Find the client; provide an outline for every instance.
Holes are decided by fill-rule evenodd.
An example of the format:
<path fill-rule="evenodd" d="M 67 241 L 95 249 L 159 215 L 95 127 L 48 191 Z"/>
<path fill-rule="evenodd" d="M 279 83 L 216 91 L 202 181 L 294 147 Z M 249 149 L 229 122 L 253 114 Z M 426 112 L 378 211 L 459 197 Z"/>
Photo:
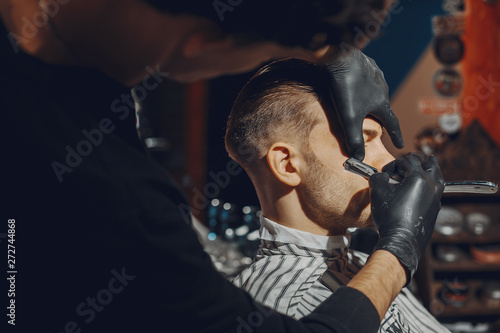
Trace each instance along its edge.
<path fill-rule="evenodd" d="M 253 263 L 232 282 L 250 293 L 254 299 L 282 313 L 298 319 L 308 315 L 338 288 L 347 284 L 368 259 L 366 254 L 349 249 L 350 239 L 347 228 L 372 226 L 369 187 L 366 179 L 344 170 L 343 164 L 347 157 L 336 123 L 329 126 L 326 113 L 333 112 L 326 68 L 294 58 L 274 62 L 260 69 L 241 91 L 234 105 L 228 121 L 225 141 L 228 154 L 245 169 L 255 187 L 262 209 L 260 237 L 261 244 Z M 408 289 L 404 288 L 392 304 L 381 323 L 379 332 L 450 332 L 425 309 Z M 364 162 L 379 169 L 394 160 L 381 141 L 383 129 L 375 119 L 365 118 L 363 125 L 366 155 Z M 421 157 L 415 155 L 408 158 L 420 166 Z"/>

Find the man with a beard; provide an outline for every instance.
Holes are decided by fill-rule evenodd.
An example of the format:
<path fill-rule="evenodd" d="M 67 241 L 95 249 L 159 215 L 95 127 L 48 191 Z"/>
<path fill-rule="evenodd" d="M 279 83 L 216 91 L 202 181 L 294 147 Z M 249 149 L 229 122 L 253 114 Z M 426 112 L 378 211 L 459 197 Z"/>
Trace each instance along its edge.
<path fill-rule="evenodd" d="M 226 136 L 226 147 L 231 157 L 241 164 L 254 184 L 262 209 L 260 234 L 261 244 L 253 263 L 232 281 L 247 292 L 259 302 L 293 318 L 299 319 L 309 314 L 341 287 L 346 285 L 366 263 L 367 254 L 349 249 L 350 239 L 347 228 L 373 226 L 368 180 L 344 169 L 343 164 L 347 157 L 343 151 L 341 138 L 333 123 L 331 131 L 326 114 L 330 108 L 324 67 L 295 59 L 273 62 L 260 69 L 239 94 L 229 118 Z M 449 332 L 418 301 L 406 287 L 394 300 L 381 322 L 379 332 Z M 426 159 L 415 155 L 407 155 L 405 160 L 394 161 L 382 142 L 383 127 L 374 119 L 367 117 L 362 125 L 366 152 L 364 162 L 380 170 L 389 163 L 403 167 L 408 175 L 424 167 L 429 178 L 443 179 L 435 157 Z M 422 214 L 429 198 L 416 197 L 414 214 Z M 373 210 L 374 221 L 387 219 L 383 211 Z"/>

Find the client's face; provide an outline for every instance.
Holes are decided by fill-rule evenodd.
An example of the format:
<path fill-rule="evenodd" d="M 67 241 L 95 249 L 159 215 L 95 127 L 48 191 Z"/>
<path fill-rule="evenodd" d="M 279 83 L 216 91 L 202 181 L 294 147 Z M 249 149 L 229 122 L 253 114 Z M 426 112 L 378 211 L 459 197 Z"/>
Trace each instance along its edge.
<path fill-rule="evenodd" d="M 311 131 L 309 139 L 310 150 L 305 153 L 307 162 L 308 172 L 302 183 L 304 196 L 301 201 L 305 203 L 307 213 L 312 214 L 311 218 L 335 234 L 344 234 L 347 227 L 363 227 L 372 225 L 368 181 L 364 178 L 345 170 L 343 164 L 348 157 L 342 153 L 340 144 L 331 131 L 325 114 L 319 103 L 315 102 L 312 106 L 321 116 L 321 122 Z M 363 124 L 363 132 L 365 143 L 365 158 L 363 162 L 380 170 L 386 164 L 395 159 L 387 150 L 381 140 L 382 128 L 379 123 L 367 117 Z"/>

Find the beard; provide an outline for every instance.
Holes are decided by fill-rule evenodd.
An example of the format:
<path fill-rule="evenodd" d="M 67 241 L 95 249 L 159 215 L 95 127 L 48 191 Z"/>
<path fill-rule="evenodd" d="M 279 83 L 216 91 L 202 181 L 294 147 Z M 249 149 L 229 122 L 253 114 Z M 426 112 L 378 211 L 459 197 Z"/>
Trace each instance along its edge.
<path fill-rule="evenodd" d="M 302 190 L 303 197 L 300 198 L 303 210 L 310 219 L 322 227 L 329 230 L 332 235 L 346 234 L 346 228 L 359 227 L 366 227 L 372 225 L 370 209 L 367 209 L 370 203 L 369 194 L 369 189 L 367 188 L 357 192 L 352 195 L 352 185 L 347 178 L 334 172 L 322 163 L 312 151 L 308 151 L 305 155 L 308 168 L 308 172 L 303 179 Z"/>

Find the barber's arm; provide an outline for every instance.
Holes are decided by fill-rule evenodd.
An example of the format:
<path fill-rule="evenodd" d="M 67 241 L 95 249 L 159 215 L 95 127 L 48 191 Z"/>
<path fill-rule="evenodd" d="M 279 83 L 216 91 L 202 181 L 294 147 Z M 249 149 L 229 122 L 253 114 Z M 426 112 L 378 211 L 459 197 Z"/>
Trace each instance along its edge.
<path fill-rule="evenodd" d="M 390 252 L 382 250 L 378 250 L 373 253 L 368 261 L 361 271 L 357 273 L 355 277 L 350 282 L 348 286 L 362 292 L 371 302 L 375 308 L 380 319 L 384 317 L 387 310 L 392 302 L 397 296 L 403 287 L 407 280 L 405 270 L 396 257 Z"/>
<path fill-rule="evenodd" d="M 443 177 L 436 157 L 432 156 L 427 158 L 414 154 L 407 154 L 384 167 L 383 172 L 373 175 L 370 179 L 370 192 L 373 221 L 379 232 L 380 236 L 372 254 L 366 265 L 350 282 L 349 286 L 362 292 L 370 299 L 382 318 L 392 301 L 403 287 L 409 283 L 417 268 L 418 262 L 431 238 L 437 216 L 441 206 L 440 201 L 444 186 Z M 389 176 L 396 176 L 404 180 L 399 184 L 389 184 Z"/>
<path fill-rule="evenodd" d="M 383 169 L 392 176 L 397 175 L 405 180 L 396 186 L 388 183 L 389 174 L 385 173 L 376 174 L 370 178 L 372 215 L 374 222 L 380 233 L 380 239 L 366 265 L 348 285 L 360 291 L 369 298 L 382 319 L 391 303 L 403 286 L 408 284 L 417 267 L 418 261 L 430 239 L 440 207 L 440 199 L 444 187 L 441 172 L 435 157 L 424 159 L 415 155 L 408 155 L 397 159 Z M 401 149 L 404 145 L 399 123 L 390 106 L 388 94 L 388 87 L 382 72 L 373 60 L 354 47 L 338 53 L 326 66 L 330 75 L 332 97 L 335 112 L 328 115 L 333 123 L 340 123 L 345 136 L 345 146 L 348 155 L 362 161 L 365 155 L 362 125 L 366 116 L 370 115 L 376 118 L 387 130 L 395 146 Z"/>

